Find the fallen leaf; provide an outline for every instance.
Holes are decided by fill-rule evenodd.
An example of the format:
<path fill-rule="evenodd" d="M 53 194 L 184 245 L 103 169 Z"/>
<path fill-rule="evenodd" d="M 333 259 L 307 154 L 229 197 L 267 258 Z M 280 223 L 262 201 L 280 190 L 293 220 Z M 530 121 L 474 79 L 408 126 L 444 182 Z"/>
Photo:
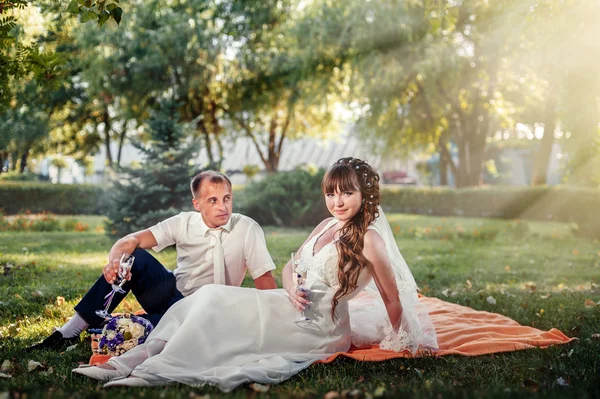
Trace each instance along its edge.
<path fill-rule="evenodd" d="M 56 305 L 59 306 L 63 306 L 65 303 L 65 298 L 61 296 L 57 296 L 56 299 Z"/>
<path fill-rule="evenodd" d="M 11 361 L 7 359 L 5 360 L 4 360 L 1 367 L 0 368 L 1 371 L 4 372 L 10 371 L 13 369 L 13 365 Z"/>
<path fill-rule="evenodd" d="M 561 377 L 560 377 L 556 380 L 556 384 L 560 387 L 567 387 L 570 385 Z"/>
<path fill-rule="evenodd" d="M 65 350 L 65 352 L 71 351 L 72 350 L 76 348 L 78 344 L 76 343 L 72 345 L 67 347 Z"/>
<path fill-rule="evenodd" d="M 469 290 L 472 288 L 472 284 L 470 280 L 471 279 L 467 279 L 465 283 L 465 287 L 468 291 Z"/>
<path fill-rule="evenodd" d="M 531 282 L 527 282 L 529 283 L 525 283 L 524 286 L 530 290 L 532 292 L 536 291 L 537 287 L 535 283 Z"/>
<path fill-rule="evenodd" d="M 379 397 L 383 396 L 386 390 L 387 389 L 383 386 L 380 386 L 376 388 L 373 394 L 374 397 Z"/>
<path fill-rule="evenodd" d="M 508 272 L 509 271 L 511 270 L 511 267 L 508 265 L 507 264 L 504 268 L 504 270 Z"/>
<path fill-rule="evenodd" d="M 13 377 L 9 375 L 4 373 L 0 372 L 0 378 L 11 378 Z"/>
<path fill-rule="evenodd" d="M 548 294 L 543 294 L 545 295 L 540 295 L 540 298 L 543 299 L 547 299 L 552 295 Z"/>
<path fill-rule="evenodd" d="M 17 293 L 18 294 L 14 294 L 14 297 L 18 299 L 22 299 L 22 296 L 21 295 Z"/>
<path fill-rule="evenodd" d="M 443 290 L 442 293 L 444 296 L 448 297 L 449 291 L 448 287 L 447 289 Z"/>
<path fill-rule="evenodd" d="M 587 308 L 591 308 L 596 306 L 596 304 L 593 300 L 589 299 L 586 299 L 584 303 L 585 307 Z"/>
<path fill-rule="evenodd" d="M 329 391 L 324 395 L 324 399 L 335 399 L 340 397 L 340 396 L 339 392 L 335 391 Z"/>
<path fill-rule="evenodd" d="M 486 299 L 487 302 L 492 305 L 496 305 L 496 299 L 492 296 L 488 296 Z"/>
<path fill-rule="evenodd" d="M 595 333 L 591 335 L 592 340 L 593 339 L 597 339 L 600 340 L 600 335 L 599 333 Z"/>
<path fill-rule="evenodd" d="M 28 371 L 30 372 L 38 368 L 43 368 L 44 366 L 40 363 L 36 361 L 30 360 L 29 359 L 28 366 Z"/>
<path fill-rule="evenodd" d="M 46 371 L 43 371 L 39 373 L 40 375 L 45 376 L 51 375 L 55 372 L 54 371 L 53 367 L 49 367 Z"/>
<path fill-rule="evenodd" d="M 44 315 L 47 317 L 52 317 L 53 315 L 52 309 L 46 307 L 44 310 Z"/>
<path fill-rule="evenodd" d="M 8 328 L 8 332 L 10 337 L 14 337 L 19 333 L 20 329 L 18 325 L 19 324 L 12 323 L 14 324 L 10 324 Z"/>
<path fill-rule="evenodd" d="M 532 392 L 537 392 L 539 389 L 539 384 L 535 381 L 531 379 L 527 379 L 523 381 L 523 386 Z"/>
<path fill-rule="evenodd" d="M 581 330 L 580 326 L 574 326 L 569 332 L 572 337 L 576 337 L 580 335 Z"/>
<path fill-rule="evenodd" d="M 365 377 L 361 375 L 361 377 L 360 375 L 357 381 L 359 383 L 364 383 L 365 381 Z"/>
<path fill-rule="evenodd" d="M 254 390 L 255 392 L 264 393 L 266 392 L 271 388 L 267 385 L 265 385 L 257 383 L 252 383 L 254 384 L 250 384 L 250 388 Z"/>
<path fill-rule="evenodd" d="M 573 248 L 572 253 L 574 256 L 578 256 L 580 253 L 581 252 L 577 249 L 574 249 Z"/>

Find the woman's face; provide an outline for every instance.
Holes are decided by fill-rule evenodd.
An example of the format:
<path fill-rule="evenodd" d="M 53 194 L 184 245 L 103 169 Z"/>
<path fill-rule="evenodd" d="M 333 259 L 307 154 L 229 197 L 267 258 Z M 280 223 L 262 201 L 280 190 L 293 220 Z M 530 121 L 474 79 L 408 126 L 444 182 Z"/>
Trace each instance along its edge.
<path fill-rule="evenodd" d="M 338 220 L 345 222 L 352 219 L 357 214 L 361 208 L 362 202 L 362 196 L 361 192 L 357 190 L 347 191 L 342 191 L 336 190 L 336 192 L 324 194 L 327 207 L 332 216 Z"/>

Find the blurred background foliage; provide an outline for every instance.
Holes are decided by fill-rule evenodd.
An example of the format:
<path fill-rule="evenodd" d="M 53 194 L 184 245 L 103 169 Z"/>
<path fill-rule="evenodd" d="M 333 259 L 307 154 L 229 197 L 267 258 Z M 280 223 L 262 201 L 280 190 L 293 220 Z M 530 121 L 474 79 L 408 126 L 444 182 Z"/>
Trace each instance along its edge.
<path fill-rule="evenodd" d="M 600 183 L 600 78 L 595 70 L 600 63 L 600 3 L 590 0 L 408 0 L 357 2 L 321 0 L 203 1 L 197 0 L 1 1 L 0 13 L 0 176 L 27 175 L 32 158 L 58 154 L 71 156 L 83 164 L 103 147 L 108 168 L 123 175 L 122 150 L 126 141 L 149 147 L 157 144 L 150 121 L 157 113 L 183 133 L 181 140 L 205 150 L 204 164 L 188 168 L 219 167 L 227 155 L 224 145 L 242 136 L 250 139 L 262 163 L 259 168 L 271 174 L 278 171 L 282 150 L 291 139 L 332 136 L 350 123 L 360 133 L 364 144 L 381 154 L 404 156 L 421 151 L 438 157 L 442 185 L 448 184 L 448 175 L 457 188 L 478 187 L 485 181 L 501 182 L 498 148 L 525 146 L 533 151 L 531 185 L 545 185 L 552 147 L 559 142 L 564 155 L 563 169 L 564 183 L 597 189 Z M 517 139 L 520 125 L 536 133 L 530 140 Z M 172 104 L 169 115 L 160 110 L 166 100 Z M 254 189 L 247 197 L 258 198 L 261 189 Z"/>

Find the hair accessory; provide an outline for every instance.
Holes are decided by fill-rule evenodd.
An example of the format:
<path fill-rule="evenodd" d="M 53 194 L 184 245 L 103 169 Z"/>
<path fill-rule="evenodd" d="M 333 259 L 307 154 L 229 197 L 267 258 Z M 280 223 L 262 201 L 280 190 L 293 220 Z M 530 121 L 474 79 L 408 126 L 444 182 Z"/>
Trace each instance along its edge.
<path fill-rule="evenodd" d="M 371 195 L 370 194 L 370 198 L 373 198 L 375 196 Z"/>
<path fill-rule="evenodd" d="M 357 164 L 356 169 L 359 169 L 361 167 L 358 165 Z"/>

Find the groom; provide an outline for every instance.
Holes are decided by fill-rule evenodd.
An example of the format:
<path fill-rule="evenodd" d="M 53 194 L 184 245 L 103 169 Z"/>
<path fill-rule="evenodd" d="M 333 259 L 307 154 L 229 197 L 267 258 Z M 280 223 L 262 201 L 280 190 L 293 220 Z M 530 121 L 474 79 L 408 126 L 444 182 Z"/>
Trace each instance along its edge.
<path fill-rule="evenodd" d="M 278 287 L 271 273 L 275 266 L 267 249 L 263 232 L 260 226 L 250 218 L 240 214 L 232 214 L 232 185 L 227 175 L 213 171 L 205 171 L 195 176 L 191 182 L 192 202 L 196 212 L 183 212 L 147 229 L 130 234 L 118 240 L 112 247 L 109 254 L 109 261 L 100 277 L 75 307 L 76 313 L 69 321 L 40 343 L 29 348 L 30 350 L 52 348 L 60 349 L 78 342 L 80 333 L 89 327 L 100 327 L 104 320 L 94 312 L 104 309 L 105 296 L 112 291 L 111 284 L 117 277 L 121 254 L 134 254 L 135 261 L 123 287 L 125 294 L 116 293 L 108 312 L 112 312 L 130 290 L 146 312 L 145 317 L 155 325 L 171 305 L 186 296 L 190 295 L 204 285 L 213 283 L 240 286 L 248 269 L 257 289 L 273 289 Z M 177 255 L 177 265 L 174 272 L 170 271 L 144 249 L 151 248 L 156 252 L 175 244 Z"/>

